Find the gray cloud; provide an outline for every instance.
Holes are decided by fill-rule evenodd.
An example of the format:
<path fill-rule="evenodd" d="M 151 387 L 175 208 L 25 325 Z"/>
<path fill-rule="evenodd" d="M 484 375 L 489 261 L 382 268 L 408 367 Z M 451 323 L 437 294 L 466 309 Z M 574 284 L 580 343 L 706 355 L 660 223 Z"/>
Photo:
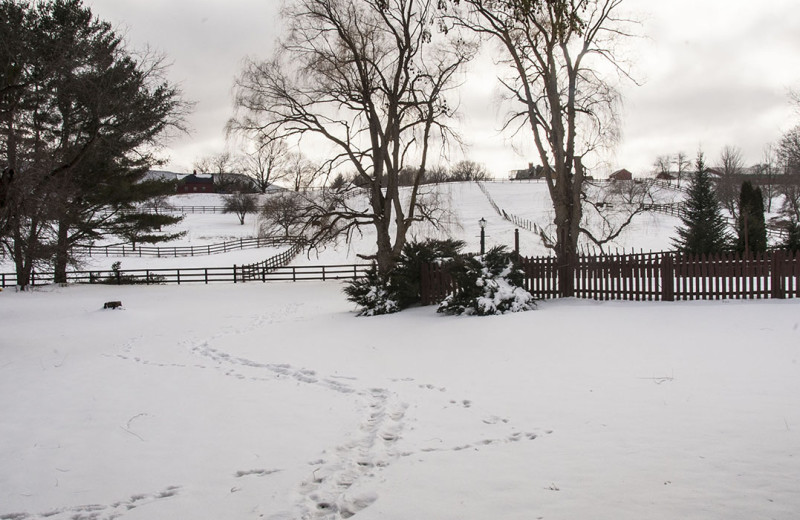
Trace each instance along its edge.
<path fill-rule="evenodd" d="M 787 87 L 800 88 L 800 18 L 795 0 L 730 1 L 720 0 L 673 0 L 666 2 L 627 0 L 625 4 L 643 20 L 642 31 L 647 38 L 634 41 L 634 73 L 645 85 L 624 87 L 623 141 L 609 159 L 609 167 L 623 166 L 634 171 L 648 171 L 656 155 L 682 150 L 693 156 L 699 144 L 714 158 L 726 143 L 742 147 L 748 162 L 758 161 L 763 145 L 776 139 L 792 122 L 786 94 Z M 171 62 L 170 79 L 182 85 L 187 98 L 198 103 L 189 121 L 193 133 L 170 142 L 172 169 L 184 171 L 198 155 L 220 151 L 224 146 L 223 127 L 232 110 L 230 88 L 245 56 L 269 57 L 280 29 L 278 0 L 147 0 L 85 0 L 97 15 L 125 29 L 131 46 L 138 49 L 148 44 L 166 54 Z M 498 176 L 534 158 L 524 134 L 513 140 L 520 153 L 513 148 L 509 137 L 498 134 L 502 119 L 495 95 L 495 75 L 483 61 L 468 77 L 462 95 L 462 130 L 469 148 L 463 155 L 486 163 Z"/>

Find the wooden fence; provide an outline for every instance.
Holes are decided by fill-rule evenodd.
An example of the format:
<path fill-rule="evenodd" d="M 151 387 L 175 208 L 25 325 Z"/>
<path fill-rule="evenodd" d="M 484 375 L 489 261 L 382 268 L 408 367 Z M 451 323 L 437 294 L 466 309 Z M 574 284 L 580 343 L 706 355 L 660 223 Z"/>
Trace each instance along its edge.
<path fill-rule="evenodd" d="M 672 252 L 623 255 L 602 255 L 580 256 L 569 265 L 559 265 L 555 257 L 522 258 L 521 262 L 525 275 L 525 287 L 537 300 L 562 296 L 560 280 L 567 276 L 572 277 L 573 297 L 600 300 L 663 300 L 790 298 L 800 298 L 800 254 L 777 250 L 765 253 L 745 255 L 734 253 L 714 255 L 692 255 Z M 448 293 L 458 290 L 448 273 L 446 266 L 424 265 L 422 271 L 421 294 L 424 305 L 440 302 Z"/>
<path fill-rule="evenodd" d="M 78 254 L 89 256 L 124 257 L 156 257 L 160 258 L 173 257 L 190 257 L 216 254 L 239 250 L 288 245 L 296 245 L 301 240 L 294 237 L 259 237 L 257 238 L 246 238 L 201 246 L 178 246 L 166 247 L 144 246 L 134 246 L 130 244 L 119 244 L 104 246 L 79 246 L 74 249 Z"/>
<path fill-rule="evenodd" d="M 338 265 L 281 266 L 258 272 L 258 277 L 253 277 L 247 266 L 238 266 L 195 268 L 147 269 L 84 271 L 68 271 L 67 276 L 68 283 L 85 284 L 146 284 L 231 283 L 293 281 L 291 282 L 318 280 L 324 281 L 362 278 L 371 264 L 344 264 Z M 30 286 L 43 285 L 53 283 L 54 272 L 33 272 Z M 4 287 L 16 286 L 16 276 L 12 273 L 0 273 L 0 283 Z"/>

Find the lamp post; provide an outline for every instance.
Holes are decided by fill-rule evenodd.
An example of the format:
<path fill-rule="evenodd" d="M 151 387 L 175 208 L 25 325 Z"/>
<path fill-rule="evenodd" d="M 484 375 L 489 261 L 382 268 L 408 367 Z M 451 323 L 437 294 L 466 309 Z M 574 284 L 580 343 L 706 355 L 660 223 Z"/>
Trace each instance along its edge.
<path fill-rule="evenodd" d="M 486 221 L 484 217 L 479 220 L 480 230 L 481 228 L 480 235 L 480 254 L 483 255 L 485 254 L 485 233 Z"/>

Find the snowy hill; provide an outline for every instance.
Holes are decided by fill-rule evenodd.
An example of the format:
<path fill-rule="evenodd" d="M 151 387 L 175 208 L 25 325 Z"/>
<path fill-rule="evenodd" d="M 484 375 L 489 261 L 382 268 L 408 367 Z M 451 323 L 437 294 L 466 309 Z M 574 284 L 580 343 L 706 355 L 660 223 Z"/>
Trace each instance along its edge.
<path fill-rule="evenodd" d="M 513 248 L 515 225 L 496 213 L 489 201 L 476 183 L 446 183 L 425 188 L 435 190 L 448 209 L 446 217 L 438 229 L 426 224 L 416 224 L 410 234 L 419 239 L 431 237 L 441 238 L 450 237 L 466 241 L 468 250 L 477 251 L 479 247 L 479 219 L 486 218 L 487 247 L 500 244 Z M 256 215 L 248 215 L 243 226 L 233 214 L 207 213 L 186 213 L 184 221 L 173 229 L 186 232 L 182 238 L 159 246 L 203 246 L 241 238 L 257 237 L 259 233 L 259 222 Z M 126 269 L 192 267 L 215 267 L 257 262 L 277 253 L 280 249 L 267 248 L 258 250 L 235 251 L 219 255 L 176 258 L 97 257 L 84 259 L 83 269 L 109 269 L 112 263 L 120 261 Z M 494 182 L 485 184 L 487 191 L 500 208 L 523 219 L 528 219 L 542 227 L 547 227 L 552 220 L 552 208 L 545 183 L 535 182 Z M 677 217 L 656 213 L 644 213 L 637 216 L 628 230 L 609 246 L 610 250 L 627 249 L 660 251 L 670 249 L 675 226 L 679 223 Z M 356 234 L 352 243 L 339 242 L 293 260 L 294 265 L 352 263 L 361 261 L 357 254 L 371 254 L 375 248 L 375 232 L 369 227 L 365 227 L 361 235 Z M 175 207 L 220 207 L 223 203 L 222 195 L 213 194 L 188 194 L 172 196 L 169 202 Z M 520 232 L 520 252 L 527 256 L 547 255 L 548 251 L 537 234 L 522 228 Z M 654 194 L 658 202 L 671 203 L 683 196 L 675 190 L 657 189 Z M 13 267 L 9 259 L 0 259 L 0 271 L 13 272 Z M 118 242 L 111 238 L 108 243 Z"/>

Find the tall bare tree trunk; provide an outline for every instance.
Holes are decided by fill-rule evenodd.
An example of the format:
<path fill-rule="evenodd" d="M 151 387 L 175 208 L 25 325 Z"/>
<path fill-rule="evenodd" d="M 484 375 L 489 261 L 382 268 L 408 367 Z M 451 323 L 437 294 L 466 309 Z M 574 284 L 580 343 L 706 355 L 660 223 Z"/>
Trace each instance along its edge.
<path fill-rule="evenodd" d="M 69 226 L 63 220 L 58 223 L 56 250 L 54 261 L 54 283 L 67 283 L 67 268 L 69 260 Z"/>

